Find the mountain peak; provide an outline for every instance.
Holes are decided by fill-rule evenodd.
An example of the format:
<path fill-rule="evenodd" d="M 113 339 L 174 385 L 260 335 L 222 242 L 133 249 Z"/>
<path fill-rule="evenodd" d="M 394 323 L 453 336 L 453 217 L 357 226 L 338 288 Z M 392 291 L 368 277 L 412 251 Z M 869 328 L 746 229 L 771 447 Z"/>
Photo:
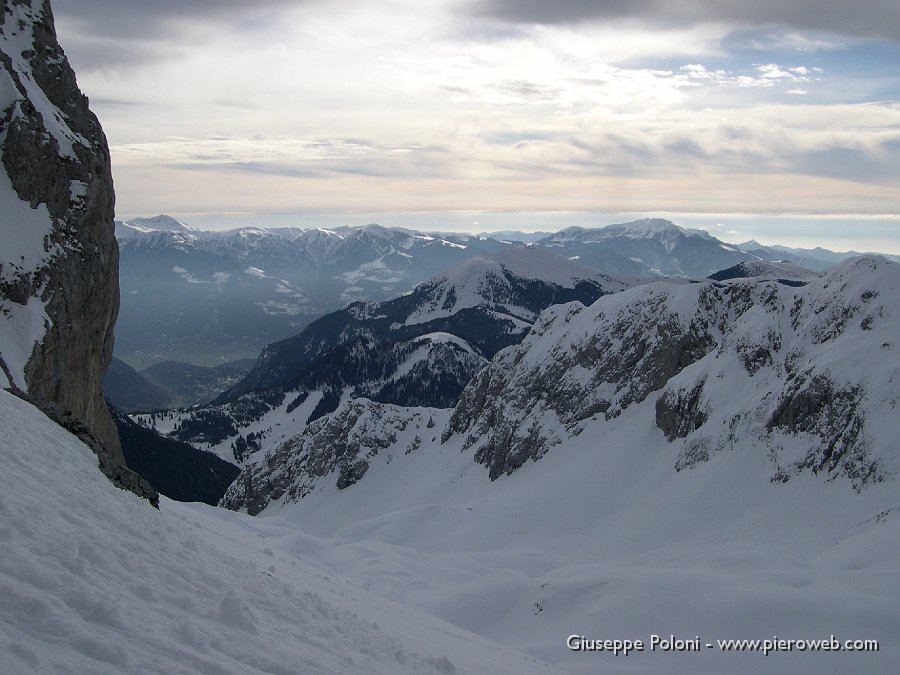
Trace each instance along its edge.
<path fill-rule="evenodd" d="M 688 234 L 693 232 L 677 225 L 667 219 L 653 218 L 646 218 L 624 223 L 611 225 L 601 228 L 600 232 L 606 236 L 625 236 L 635 238 L 650 238 L 665 234 Z"/>
<path fill-rule="evenodd" d="M 144 230 L 187 232 L 193 230 L 187 224 L 168 215 L 161 214 L 153 217 L 141 218 L 135 218 L 128 221 L 123 221 L 125 225 Z"/>

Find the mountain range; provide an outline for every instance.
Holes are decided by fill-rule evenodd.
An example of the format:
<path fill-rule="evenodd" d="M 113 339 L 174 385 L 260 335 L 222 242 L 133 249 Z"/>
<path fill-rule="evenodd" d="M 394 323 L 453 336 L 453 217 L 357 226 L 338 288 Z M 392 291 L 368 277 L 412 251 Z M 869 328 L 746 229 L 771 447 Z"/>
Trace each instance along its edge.
<path fill-rule="evenodd" d="M 530 245 L 494 256 L 473 258 L 415 288 L 412 292 L 381 303 L 356 303 L 318 319 L 296 336 L 267 346 L 247 375 L 208 406 L 197 409 L 138 417 L 142 422 L 182 440 L 217 452 L 224 458 L 241 462 L 274 438 L 285 438 L 288 432 L 336 409 L 342 400 L 363 396 L 385 403 L 453 407 L 466 384 L 501 349 L 522 340 L 541 311 L 554 304 L 574 301 L 589 304 L 603 295 L 619 291 L 641 280 L 620 280 L 591 271 L 553 253 Z"/>
<path fill-rule="evenodd" d="M 138 370 L 169 360 L 211 366 L 257 356 L 266 345 L 295 335 L 315 319 L 357 301 L 378 302 L 393 298 L 470 258 L 510 251 L 525 242 L 558 254 L 598 273 L 621 277 L 672 276 L 700 278 L 748 260 L 791 262 L 818 272 L 849 256 L 818 249 L 806 251 L 764 246 L 752 241 L 742 245 L 726 244 L 703 231 L 684 228 L 662 219 L 647 219 L 601 228 L 572 227 L 552 234 L 506 231 L 491 234 L 432 233 L 373 225 L 330 229 L 246 228 L 222 232 L 199 231 L 167 215 L 116 222 L 116 235 L 120 245 L 120 278 L 122 301 L 116 332 L 116 356 Z"/>

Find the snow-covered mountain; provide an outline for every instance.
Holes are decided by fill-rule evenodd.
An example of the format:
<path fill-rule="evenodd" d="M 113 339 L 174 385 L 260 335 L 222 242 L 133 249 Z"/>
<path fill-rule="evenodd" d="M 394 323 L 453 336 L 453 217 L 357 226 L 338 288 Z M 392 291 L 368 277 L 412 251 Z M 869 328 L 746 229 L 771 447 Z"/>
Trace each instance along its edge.
<path fill-rule="evenodd" d="M 845 255 L 832 253 L 833 262 L 812 259 L 804 253 L 748 242 L 746 247 L 727 244 L 702 231 L 680 227 L 664 219 L 647 219 L 599 228 L 572 227 L 553 234 L 501 232 L 496 236 L 425 232 L 374 225 L 332 228 L 243 228 L 222 232 L 198 231 L 167 215 L 117 223 L 121 255 L 122 305 L 117 326 L 116 355 L 139 370 L 167 359 L 210 366 L 242 358 L 255 358 L 265 345 L 294 335 L 316 318 L 356 301 L 379 302 L 412 290 L 416 285 L 467 260 L 514 250 L 526 238 L 534 247 L 551 251 L 593 271 L 618 277 L 669 276 L 701 278 L 746 261 L 788 261 L 820 271 Z"/>
<path fill-rule="evenodd" d="M 498 350 L 522 340 L 540 312 L 552 304 L 576 301 L 589 304 L 604 294 L 620 291 L 638 280 L 623 281 L 594 273 L 550 252 L 527 246 L 492 257 L 474 258 L 418 286 L 410 293 L 379 304 L 357 303 L 319 319 L 296 336 L 268 346 L 247 376 L 208 407 L 176 414 L 139 417 L 143 423 L 241 462 L 263 444 L 271 445 L 302 429 L 302 425 L 336 409 L 342 400 L 362 396 L 385 403 L 453 407 L 466 384 Z"/>
<path fill-rule="evenodd" d="M 900 312 L 895 292 L 900 286 L 900 266 L 883 258 L 865 257 L 843 263 L 801 289 L 778 281 L 738 280 L 731 282 L 676 285 L 659 281 L 602 298 L 589 307 L 575 303 L 552 306 L 543 313 L 522 342 L 498 353 L 465 389 L 440 437 L 442 443 L 456 436 L 494 480 L 540 458 L 590 428 L 595 435 L 633 406 L 653 399 L 655 425 L 666 439 L 678 470 L 706 461 L 742 443 L 752 444 L 771 459 L 773 480 L 787 480 L 804 470 L 847 479 L 855 490 L 893 476 L 900 466 L 892 435 L 885 433 L 900 391 L 900 364 L 894 356 L 893 334 Z M 229 504 L 241 506 L 239 494 L 250 486 L 256 500 L 263 490 L 254 481 L 271 482 L 266 473 L 284 471 L 278 464 L 291 461 L 291 448 L 304 446 L 304 441 L 290 440 L 264 463 L 248 468 L 229 493 Z M 338 452 L 345 465 L 355 463 L 357 452 Z M 289 472 L 295 481 L 309 481 L 301 467 Z M 309 427 L 303 437 L 316 438 L 320 427 Z M 299 495 L 302 491 L 281 485 L 278 490 Z M 329 472 L 315 474 L 318 481 L 338 469 L 332 465 Z M 326 444 L 310 441 L 314 447 L 335 446 L 334 438 Z M 373 455 L 385 443 L 366 446 Z M 346 419 L 347 407 L 336 417 Z"/>
<path fill-rule="evenodd" d="M 364 382 L 394 380 L 413 369 L 415 360 L 427 356 L 419 341 L 428 335 L 428 355 L 437 350 L 474 356 L 466 361 L 463 383 L 499 349 L 520 340 L 542 310 L 552 304 L 577 300 L 589 304 L 602 294 L 621 291 L 628 283 L 591 272 L 555 255 L 529 246 L 496 256 L 474 258 L 416 287 L 411 293 L 379 304 L 358 303 L 318 320 L 297 336 L 268 346 L 244 380 L 221 397 L 220 402 L 232 401 L 246 392 L 296 388 L 302 381 L 307 389 L 320 388 L 324 380 L 346 372 L 359 372 L 358 362 L 365 362 L 366 376 L 343 380 L 356 388 Z M 373 367 L 380 356 L 399 345 L 403 353 L 382 367 Z M 447 393 L 431 402 L 438 406 L 454 400 L 459 390 L 435 388 Z M 457 337 L 453 340 L 434 337 L 443 334 Z M 312 382 L 303 375 L 317 372 Z M 349 368 L 334 361 L 336 354 L 339 362 L 349 362 Z M 327 357 L 328 363 L 316 364 Z"/>
<path fill-rule="evenodd" d="M 735 246 L 722 242 L 703 231 L 684 228 L 664 219 L 643 219 L 628 223 L 596 228 L 570 227 L 542 239 L 536 245 L 549 248 L 594 269 L 604 269 L 614 273 L 639 275 L 646 274 L 681 276 L 703 278 L 716 271 L 747 260 L 753 257 Z"/>
<path fill-rule="evenodd" d="M 896 407 L 900 394 L 900 363 L 896 338 L 900 316 L 900 266 L 877 256 L 844 262 L 801 288 L 759 278 L 680 285 L 657 282 L 601 298 L 588 308 L 575 303 L 547 308 L 524 341 L 499 352 L 468 386 L 455 410 L 392 407 L 364 400 L 347 401 L 280 447 L 249 462 L 227 493 L 223 505 L 260 514 L 265 522 L 295 521 L 312 537 L 306 550 L 378 592 L 583 674 L 620 664 L 607 654 L 592 659 L 564 648 L 560 634 L 701 637 L 700 653 L 632 654 L 638 671 L 758 673 L 761 668 L 797 673 L 890 672 L 900 652 L 892 637 L 900 621 L 896 537 L 900 525 Z M 718 639 L 811 638 L 879 639 L 880 652 L 733 654 L 718 647 Z"/>
<path fill-rule="evenodd" d="M 165 214 L 148 218 L 137 218 L 127 221 L 115 221 L 115 235 L 118 240 L 122 241 L 132 237 L 158 232 L 189 232 L 193 230 L 185 223 Z"/>

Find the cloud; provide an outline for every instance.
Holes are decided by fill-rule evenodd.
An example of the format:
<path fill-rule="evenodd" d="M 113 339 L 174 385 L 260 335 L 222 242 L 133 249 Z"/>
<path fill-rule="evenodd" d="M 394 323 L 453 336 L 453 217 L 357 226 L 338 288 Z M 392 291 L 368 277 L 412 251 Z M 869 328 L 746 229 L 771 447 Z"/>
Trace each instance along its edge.
<path fill-rule="evenodd" d="M 708 0 L 683 0 L 679 2 L 668 0 L 607 0 L 600 2 L 588 0 L 480 0 L 471 5 L 475 14 L 499 18 L 516 23 L 565 24 L 610 20 L 628 20 L 660 27 L 680 28 L 701 23 L 731 23 L 745 25 L 780 25 L 806 30 L 824 31 L 858 37 L 881 38 L 900 41 L 900 5 L 892 0 L 858 0 L 854 2 L 822 2 L 818 0 Z"/>
<path fill-rule="evenodd" d="M 142 39 L 160 37 L 182 30 L 197 21 L 212 22 L 226 21 L 232 24 L 251 21 L 255 18 L 264 17 L 274 11 L 316 0 L 255 0 L 251 3 L 244 0 L 154 0 L 150 2 L 143 0 L 53 0 L 53 8 L 56 19 L 79 24 L 96 36 L 125 37 L 132 39 Z"/>

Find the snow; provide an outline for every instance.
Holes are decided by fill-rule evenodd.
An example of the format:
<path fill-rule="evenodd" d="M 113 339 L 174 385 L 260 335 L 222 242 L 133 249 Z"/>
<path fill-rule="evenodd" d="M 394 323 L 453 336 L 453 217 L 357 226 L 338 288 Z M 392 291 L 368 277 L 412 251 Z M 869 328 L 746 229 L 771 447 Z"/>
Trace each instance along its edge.
<path fill-rule="evenodd" d="M 177 232 L 190 231 L 193 229 L 182 221 L 167 215 L 157 215 L 157 216 L 146 218 L 136 218 L 122 223 L 141 232 L 160 231 L 168 231 Z"/>
<path fill-rule="evenodd" d="M 399 364 L 397 370 L 390 375 L 389 380 L 398 380 L 409 374 L 416 365 L 427 358 L 436 344 L 443 344 L 450 343 L 460 347 L 469 354 L 476 354 L 470 344 L 457 336 L 444 332 L 436 332 L 424 335 L 415 339 L 416 342 L 424 341 L 424 344 L 416 349 L 403 363 Z"/>
<path fill-rule="evenodd" d="M 46 205 L 42 203 L 33 209 L 29 204 L 18 197 L 5 170 L 0 166 L 0 232 L 3 244 L 0 255 L 0 282 L 13 282 L 20 274 L 28 274 L 46 265 L 52 258 L 45 245 L 45 238 L 51 234 L 53 225 L 52 219 Z M 4 139 L 0 135 L 0 143 Z"/>
<path fill-rule="evenodd" d="M 556 673 L 532 658 L 369 593 L 295 550 L 305 537 L 286 523 L 258 520 L 198 504 L 179 504 L 163 498 L 159 512 L 133 495 L 117 489 L 102 476 L 89 449 L 27 404 L 0 390 L 0 427 L 5 441 L 0 445 L 0 533 L 4 542 L 0 566 L 0 669 L 5 673 L 297 673 L 336 674 L 357 673 Z"/>
<path fill-rule="evenodd" d="M 178 266 L 173 266 L 172 271 L 182 277 L 187 283 L 196 284 L 207 284 L 211 282 L 205 281 L 198 279 L 195 275 L 191 273 L 186 269 L 182 267 Z"/>
<path fill-rule="evenodd" d="M 388 252 L 376 259 L 366 263 L 361 264 L 357 269 L 343 273 L 336 278 L 343 280 L 347 284 L 356 284 L 362 281 L 368 281 L 380 283 L 396 283 L 402 281 L 403 277 L 403 273 L 388 267 L 384 260 L 387 256 L 398 253 L 393 246 Z"/>
<path fill-rule="evenodd" d="M 25 92 L 19 93 L 6 72 L 0 82 L 0 109 L 5 109 L 16 99 L 26 98 L 42 118 L 44 128 L 57 141 L 60 156 L 78 161 L 74 149 L 75 143 L 90 148 L 89 142 L 69 128 L 64 113 L 51 103 L 44 92 L 36 83 L 32 72 L 30 59 L 24 55 L 35 48 L 33 26 L 40 19 L 43 12 L 43 3 L 38 3 L 38 9 L 25 5 L 15 5 L 8 7 L 3 17 L 3 23 L 0 29 L 0 50 L 10 58 L 9 64 L 15 71 Z M 24 115 L 18 106 L 13 113 L 14 117 Z"/>
<path fill-rule="evenodd" d="M 0 301 L 0 355 L 9 370 L 14 384 L 23 391 L 28 391 L 25 379 L 24 371 L 36 344 L 43 340 L 46 327 L 50 321 L 46 313 L 44 303 L 36 297 L 30 297 L 24 306 L 10 301 Z"/>
<path fill-rule="evenodd" d="M 788 487 L 768 481 L 766 455 L 746 453 L 676 474 L 658 432 L 645 422 L 652 417 L 652 401 L 627 412 L 603 431 L 588 429 L 550 458 L 494 482 L 452 441 L 444 446 L 427 441 L 412 455 L 379 453 L 363 480 L 345 491 L 325 486 L 297 504 L 270 507 L 260 518 L 273 523 L 293 522 L 302 533 L 285 537 L 284 545 L 384 596 L 552 662 L 572 673 L 622 672 L 835 673 L 855 672 L 890 673 L 900 653 L 895 639 L 900 622 L 900 562 L 895 542 L 900 530 L 900 512 L 877 523 L 871 519 L 898 503 L 897 484 L 875 486 L 862 494 L 807 476 Z M 609 655 L 572 653 L 563 645 L 566 635 L 643 640 L 669 634 L 705 639 L 838 636 L 881 640 L 878 654 L 726 654 L 712 650 L 699 654 L 636 654 L 626 660 Z"/>
<path fill-rule="evenodd" d="M 785 339 L 776 359 L 791 355 L 799 372 L 813 366 L 829 373 L 837 387 L 865 382 L 868 443 L 890 477 L 855 491 L 846 477 L 800 472 L 785 483 L 772 481 L 773 451 L 750 427 L 710 460 L 677 472 L 674 466 L 685 441 L 667 442 L 655 423 L 656 394 L 624 409 L 618 417 L 587 419 L 579 435 L 571 437 L 553 414 L 523 419 L 565 439 L 544 457 L 492 482 L 458 435 L 439 441 L 452 411 L 436 411 L 434 432 L 412 453 L 404 455 L 402 441 L 371 458 L 364 479 L 341 491 L 331 475 L 299 502 L 271 504 L 258 518 L 286 530 L 279 548 L 299 553 L 387 598 L 551 662 L 576 675 L 601 672 L 736 673 L 782 672 L 796 674 L 893 673 L 900 656 L 900 548 L 900 493 L 896 411 L 900 374 L 895 342 L 900 309 L 898 266 L 875 256 L 843 263 L 802 289 L 745 281 L 746 288 L 776 293 L 772 305 L 751 305 L 742 315 L 729 317 L 721 335 L 722 345 L 672 378 L 667 387 L 688 386 L 705 375 L 710 399 L 727 402 L 696 432 L 715 434 L 730 424 L 727 411 L 768 410 L 777 379 L 787 377 L 782 363 L 751 374 L 738 361 L 740 340 L 752 346 L 778 327 Z M 597 319 L 657 309 L 660 297 L 674 321 L 694 318 L 699 290 L 712 285 L 656 283 L 602 298 L 588 309 L 573 303 L 548 309 L 538 320 L 515 367 L 542 364 L 552 368 L 554 350 L 564 352 L 608 324 Z M 639 653 L 627 657 L 571 652 L 564 641 L 571 635 L 649 641 L 651 635 L 701 638 L 704 643 L 727 639 L 871 639 L 881 643 L 877 653 L 824 652 L 730 653 L 704 647 L 700 653 Z M 780 434 L 782 460 L 809 439 Z M 843 332 L 825 339 L 826 333 L 844 322 Z M 590 383 L 588 370 L 571 376 Z"/>

